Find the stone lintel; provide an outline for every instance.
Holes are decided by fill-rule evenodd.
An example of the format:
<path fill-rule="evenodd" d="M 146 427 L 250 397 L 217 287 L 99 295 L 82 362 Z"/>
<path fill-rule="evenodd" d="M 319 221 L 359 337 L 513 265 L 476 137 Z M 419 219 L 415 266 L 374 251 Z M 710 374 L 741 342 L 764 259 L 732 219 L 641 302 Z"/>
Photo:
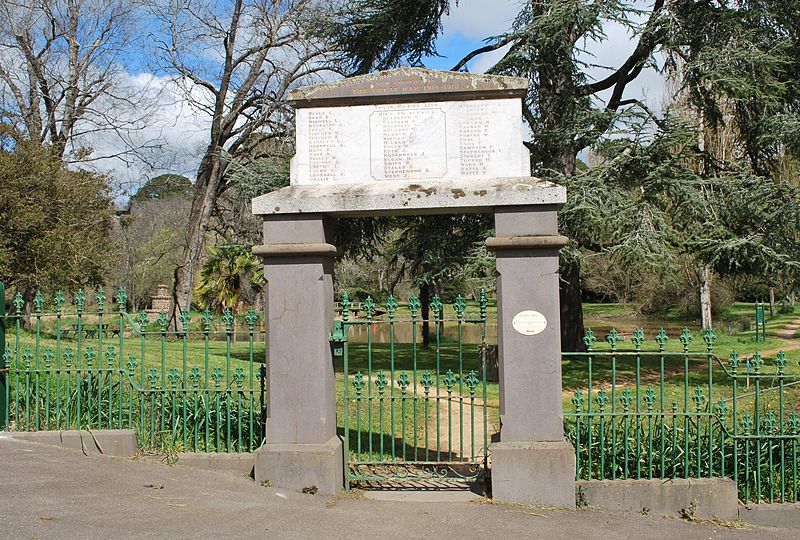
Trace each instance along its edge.
<path fill-rule="evenodd" d="M 336 246 L 328 243 L 284 243 L 280 244 L 255 245 L 252 249 L 253 254 L 259 257 L 290 256 L 336 256 L 338 252 Z"/>
<path fill-rule="evenodd" d="M 502 249 L 559 249 L 567 245 L 570 240 L 566 237 L 561 235 L 547 235 L 543 236 L 512 236 L 490 237 L 485 242 L 487 248 L 491 251 Z"/>
<path fill-rule="evenodd" d="M 566 203 L 566 191 L 564 187 L 533 177 L 449 180 L 423 180 L 377 181 L 372 183 L 299 185 L 286 187 L 252 199 L 252 213 L 266 217 L 293 214 L 319 214 L 335 217 L 351 217 L 405 215 L 423 215 L 465 213 L 488 213 L 504 207 L 550 206 L 555 209 Z"/>
<path fill-rule="evenodd" d="M 527 95 L 528 82 L 526 78 L 434 70 L 420 68 L 399 68 L 358 76 L 343 80 L 303 87 L 290 92 L 289 101 L 296 107 L 326 107 L 374 104 L 491 99 L 516 97 L 521 98 Z"/>

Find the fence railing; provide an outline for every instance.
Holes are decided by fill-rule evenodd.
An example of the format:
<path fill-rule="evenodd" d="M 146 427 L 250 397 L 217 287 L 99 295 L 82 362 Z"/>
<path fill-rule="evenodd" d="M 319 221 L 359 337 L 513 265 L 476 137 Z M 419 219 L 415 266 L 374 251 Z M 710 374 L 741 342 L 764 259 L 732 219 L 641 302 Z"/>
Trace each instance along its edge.
<path fill-rule="evenodd" d="M 564 353 L 564 388 L 572 392 L 571 402 L 565 405 L 565 430 L 576 451 L 576 479 L 702 478 L 729 477 L 736 480 L 742 502 L 796 502 L 798 498 L 798 450 L 800 423 L 797 408 L 800 403 L 800 374 L 794 366 L 787 372 L 787 357 L 782 351 L 767 361 L 758 352 L 743 357 L 734 351 L 723 362 L 714 352 L 716 337 L 712 330 L 702 333 L 703 348 L 691 349 L 693 336 L 687 329 L 678 337 L 679 345 L 672 348 L 663 329 L 654 336 L 651 350 L 641 329 L 636 329 L 630 338 L 631 347 L 621 348 L 622 336 L 612 329 L 602 349 L 590 330 L 585 337 L 587 353 Z"/>
<path fill-rule="evenodd" d="M 23 297 L 17 293 L 12 302 L 14 310 L 3 319 L 7 328 L 6 347 L 2 358 L 5 377 L 4 395 L 0 399 L 0 429 L 19 431 L 134 428 L 142 448 L 164 451 L 241 452 L 255 450 L 263 439 L 264 380 L 263 375 L 263 344 L 257 339 L 263 331 L 258 315 L 251 309 L 239 318 L 247 330 L 238 341 L 233 327 L 237 319 L 229 309 L 217 318 L 208 309 L 193 321 L 190 312 L 180 313 L 180 330 L 170 330 L 166 313 L 128 315 L 126 291 L 120 289 L 114 297 L 115 306 L 109 306 L 104 292 L 96 292 L 90 309 L 84 291 L 77 291 L 69 304 L 61 291 L 48 298 L 38 292 L 33 298 L 27 328 L 23 321 L 26 312 Z"/>

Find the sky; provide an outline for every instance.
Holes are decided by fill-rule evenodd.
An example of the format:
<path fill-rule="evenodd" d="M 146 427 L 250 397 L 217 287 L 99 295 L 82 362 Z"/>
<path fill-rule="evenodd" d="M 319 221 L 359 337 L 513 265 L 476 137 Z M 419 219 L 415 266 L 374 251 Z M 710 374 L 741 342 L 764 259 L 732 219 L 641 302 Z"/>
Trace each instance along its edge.
<path fill-rule="evenodd" d="M 161 147 L 150 152 L 147 162 L 114 159 L 97 161 L 93 164 L 98 170 L 109 173 L 116 178 L 120 201 L 134 193 L 150 177 L 166 172 L 181 174 L 193 179 L 203 151 L 208 143 L 208 118 L 195 112 L 187 103 L 183 102 L 167 78 L 145 72 L 128 76 L 127 83 L 146 91 L 162 91 L 158 111 L 151 117 L 147 128 L 136 136 L 143 141 L 161 140 Z M 443 20 L 443 31 L 437 43 L 439 56 L 425 59 L 426 67 L 434 69 L 450 69 L 467 53 L 484 45 L 484 38 L 503 33 L 509 29 L 519 9 L 520 0 L 461 0 Z M 623 27 L 609 23 L 604 29 L 608 39 L 600 43 L 590 43 L 585 46 L 594 57 L 585 56 L 585 60 L 601 65 L 618 66 L 631 52 L 636 45 Z M 660 74 L 648 67 L 626 90 L 626 97 L 634 97 L 644 100 L 653 110 L 661 110 L 664 82 Z M 506 52 L 502 49 L 476 57 L 467 65 L 471 72 L 485 72 Z M 114 141 L 107 139 L 92 141 L 97 154 L 110 153 L 115 149 Z M 598 79 L 607 75 L 609 71 L 598 68 L 590 71 L 590 75 Z M 641 0 L 641 7 L 649 7 L 650 0 Z"/>

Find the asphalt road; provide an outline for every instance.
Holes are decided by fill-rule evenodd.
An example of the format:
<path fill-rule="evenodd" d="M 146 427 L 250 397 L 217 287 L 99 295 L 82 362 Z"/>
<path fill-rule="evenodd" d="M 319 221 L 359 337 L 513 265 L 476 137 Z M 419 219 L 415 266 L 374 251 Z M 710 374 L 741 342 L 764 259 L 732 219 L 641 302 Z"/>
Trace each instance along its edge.
<path fill-rule="evenodd" d="M 798 538 L 798 531 L 773 528 L 730 528 L 717 523 L 689 522 L 680 519 L 589 510 L 570 511 L 483 502 L 399 502 L 371 500 L 352 495 L 331 498 L 257 486 L 248 479 L 225 474 L 138 461 L 116 460 L 102 456 L 88 457 L 83 454 L 0 436 L 0 538 L 16 539 L 89 538 L 328 538 L 563 538 L 573 540 L 577 538 L 672 538 L 691 539 L 728 538 Z"/>

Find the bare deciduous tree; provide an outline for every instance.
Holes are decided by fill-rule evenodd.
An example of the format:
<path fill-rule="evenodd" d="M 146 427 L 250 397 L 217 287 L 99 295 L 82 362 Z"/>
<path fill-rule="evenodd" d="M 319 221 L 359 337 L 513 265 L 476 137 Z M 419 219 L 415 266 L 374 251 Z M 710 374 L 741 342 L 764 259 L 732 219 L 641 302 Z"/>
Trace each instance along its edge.
<path fill-rule="evenodd" d="M 176 268 L 172 320 L 178 325 L 177 309 L 189 309 L 196 274 L 210 220 L 218 199 L 230 183 L 226 173 L 231 161 L 245 155 L 266 138 L 283 138 L 291 132 L 291 114 L 285 103 L 286 94 L 294 86 L 325 70 L 323 62 L 326 47 L 309 32 L 324 14 L 324 3 L 317 0 L 233 0 L 214 2 L 206 0 L 163 0 L 153 11 L 162 28 L 156 38 L 160 72 L 172 73 L 191 105 L 210 117 L 209 143 L 202 156 L 196 178 L 194 195 L 181 264 Z"/>
<path fill-rule="evenodd" d="M 125 159 L 141 145 L 141 141 L 134 142 L 130 134 L 141 128 L 150 111 L 148 91 L 128 86 L 123 64 L 134 51 L 143 0 L 4 0 L 0 5 L 0 118 L 28 136 L 32 140 L 52 147 L 56 155 L 68 161 L 119 157 Z M 114 133 L 113 150 L 107 153 L 93 153 L 91 146 L 103 137 L 108 144 L 107 132 Z"/>

